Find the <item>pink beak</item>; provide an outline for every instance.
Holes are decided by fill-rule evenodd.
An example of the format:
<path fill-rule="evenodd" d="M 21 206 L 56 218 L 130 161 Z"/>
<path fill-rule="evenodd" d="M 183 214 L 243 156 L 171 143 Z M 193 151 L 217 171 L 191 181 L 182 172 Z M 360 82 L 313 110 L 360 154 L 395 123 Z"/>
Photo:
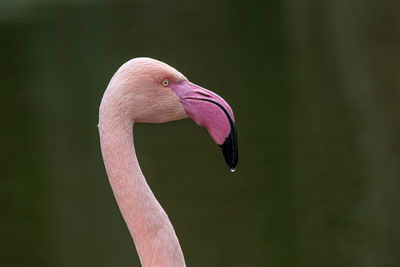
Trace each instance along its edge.
<path fill-rule="evenodd" d="M 171 84 L 170 87 L 179 98 L 187 115 L 193 119 L 199 126 L 207 128 L 208 131 L 211 137 L 221 148 L 226 162 L 231 169 L 234 170 L 238 161 L 238 154 L 237 133 L 232 110 L 225 100 L 218 95 L 186 80 L 181 82 Z"/>

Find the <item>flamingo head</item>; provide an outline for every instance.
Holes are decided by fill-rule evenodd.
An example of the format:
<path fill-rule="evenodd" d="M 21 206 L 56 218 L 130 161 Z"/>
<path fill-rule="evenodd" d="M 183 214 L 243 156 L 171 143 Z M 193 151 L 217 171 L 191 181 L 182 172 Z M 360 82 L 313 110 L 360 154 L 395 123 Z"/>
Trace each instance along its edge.
<path fill-rule="evenodd" d="M 156 123 L 177 120 L 189 117 L 193 119 L 196 124 L 207 129 L 211 137 L 222 150 L 226 162 L 233 172 L 238 162 L 238 154 L 237 135 L 234 116 L 231 108 L 223 98 L 218 95 L 191 82 L 182 74 L 172 67 L 160 61 L 149 58 L 135 58 L 122 65 L 111 80 L 108 88 L 118 88 L 119 106 L 125 110 L 129 110 L 129 116 L 136 122 L 147 122 Z M 109 86 L 115 82 L 119 82 L 119 86 Z"/>

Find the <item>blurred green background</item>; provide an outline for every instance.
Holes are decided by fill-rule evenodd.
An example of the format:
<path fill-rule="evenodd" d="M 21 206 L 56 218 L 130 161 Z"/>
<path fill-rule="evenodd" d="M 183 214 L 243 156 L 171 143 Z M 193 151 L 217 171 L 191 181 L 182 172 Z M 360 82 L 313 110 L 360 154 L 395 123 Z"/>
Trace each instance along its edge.
<path fill-rule="evenodd" d="M 133 57 L 148 56 L 164 61 L 178 69 L 194 82 L 218 93 L 229 102 L 235 113 L 239 139 L 239 163 L 236 173 L 231 174 L 218 148 L 209 137 L 207 131 L 186 120 L 159 125 L 141 124 L 135 127 L 135 146 L 144 174 L 158 199 L 169 215 L 181 242 L 188 266 L 400 266 L 400 15 L 400 1 L 360 1 L 279 0 L 269 1 L 145 1 L 82 1 L 0 0 L 0 97 L 1 131 L 0 234 L 0 266 L 139 266 L 137 254 L 112 194 L 101 158 L 97 128 L 98 108 L 103 93 L 112 75 L 121 64 Z"/>

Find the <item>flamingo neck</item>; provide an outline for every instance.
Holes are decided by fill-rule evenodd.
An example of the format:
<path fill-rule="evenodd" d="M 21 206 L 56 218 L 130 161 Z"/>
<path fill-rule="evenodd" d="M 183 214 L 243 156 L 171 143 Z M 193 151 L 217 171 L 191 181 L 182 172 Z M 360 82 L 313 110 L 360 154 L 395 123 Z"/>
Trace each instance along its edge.
<path fill-rule="evenodd" d="M 142 266 L 146 267 L 155 266 L 165 267 L 169 266 L 180 267 L 186 266 L 180 245 L 172 225 L 167 215 L 154 196 L 145 179 L 140 168 L 136 155 L 133 140 L 133 121 L 129 119 L 124 119 L 116 114 L 117 110 L 112 108 L 112 105 L 103 99 L 100 109 L 99 128 L 101 148 L 105 166 L 112 189 L 120 210 L 135 244 Z"/>

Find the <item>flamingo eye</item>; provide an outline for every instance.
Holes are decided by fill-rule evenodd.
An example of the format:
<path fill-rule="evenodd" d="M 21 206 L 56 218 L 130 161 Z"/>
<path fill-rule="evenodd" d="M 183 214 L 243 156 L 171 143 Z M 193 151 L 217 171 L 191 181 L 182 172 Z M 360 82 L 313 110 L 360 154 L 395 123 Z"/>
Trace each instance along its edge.
<path fill-rule="evenodd" d="M 166 87 L 170 84 L 169 80 L 165 79 L 162 81 L 162 85 L 165 87 Z"/>

